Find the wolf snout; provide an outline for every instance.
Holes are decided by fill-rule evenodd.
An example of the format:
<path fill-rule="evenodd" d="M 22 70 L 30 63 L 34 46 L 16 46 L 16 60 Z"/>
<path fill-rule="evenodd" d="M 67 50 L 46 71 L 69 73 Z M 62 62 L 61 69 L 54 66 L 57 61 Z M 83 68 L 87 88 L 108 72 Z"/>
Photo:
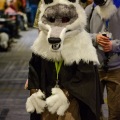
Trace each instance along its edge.
<path fill-rule="evenodd" d="M 59 50 L 59 49 L 61 46 L 60 42 L 61 44 L 61 39 L 59 38 L 50 37 L 49 39 L 48 37 L 48 41 L 52 46 L 51 45 L 52 50 L 56 50 L 54 51 L 58 50 Z"/>
<path fill-rule="evenodd" d="M 51 44 L 56 44 L 61 42 L 61 39 L 59 38 L 50 37 L 49 39 L 48 37 L 48 42 Z"/>

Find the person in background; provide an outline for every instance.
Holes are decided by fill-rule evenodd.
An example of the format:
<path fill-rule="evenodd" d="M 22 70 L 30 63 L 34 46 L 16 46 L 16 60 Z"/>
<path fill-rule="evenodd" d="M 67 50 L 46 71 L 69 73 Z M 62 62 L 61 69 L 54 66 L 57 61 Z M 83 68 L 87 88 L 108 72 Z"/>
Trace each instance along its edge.
<path fill-rule="evenodd" d="M 39 9 L 42 3 L 42 1 L 40 0 L 39 5 L 38 3 L 38 8 L 36 14 L 34 22 L 33 27 L 38 28 L 38 22 L 40 21 L 38 21 L 40 13 L 41 12 L 40 9 Z"/>
<path fill-rule="evenodd" d="M 87 3 L 87 6 L 91 4 L 93 1 L 94 0 L 87 0 L 86 5 Z"/>
<path fill-rule="evenodd" d="M 17 12 L 20 16 L 22 20 L 21 21 L 20 23 L 22 24 L 20 26 L 21 30 L 28 30 L 28 22 L 27 15 L 25 10 L 26 6 L 26 0 L 17 0 L 16 3 Z"/>
<path fill-rule="evenodd" d="M 92 0 L 81 0 L 80 3 L 83 7 L 84 8 L 85 8 L 94 1 Z M 82 2 L 81 3 L 81 1 L 82 1 Z"/>
<path fill-rule="evenodd" d="M 106 86 L 107 92 L 107 100 L 108 104 L 109 116 L 108 120 L 120 120 L 120 0 L 94 0 L 94 3 L 87 6 L 85 10 L 88 18 L 88 21 L 87 30 L 91 35 L 93 42 L 93 43 L 97 50 L 98 56 L 100 63 L 99 70 L 99 74 L 103 88 Z"/>
<path fill-rule="evenodd" d="M 6 17 L 7 18 L 11 20 L 12 21 L 8 24 L 7 25 L 8 28 L 10 28 L 13 35 L 13 37 L 18 38 L 20 38 L 19 31 L 20 19 L 18 18 L 20 18 L 18 14 L 17 13 L 16 9 L 14 5 L 14 1 L 12 0 L 7 0 L 6 5 L 6 9 L 5 7 L 4 13 Z"/>
<path fill-rule="evenodd" d="M 0 0 L 0 11 L 3 11 L 4 9 L 6 0 Z"/>
<path fill-rule="evenodd" d="M 28 0 L 28 2 L 30 9 L 30 18 L 31 26 L 33 26 L 35 18 L 36 13 L 37 11 L 38 5 L 40 0 Z"/>
<path fill-rule="evenodd" d="M 16 19 L 17 14 L 16 9 L 13 3 L 13 0 L 7 0 L 6 4 L 6 8 L 4 12 L 5 14 L 9 16 L 11 20 L 16 20 L 17 18 Z"/>
<path fill-rule="evenodd" d="M 25 13 L 26 3 L 27 5 L 26 0 L 16 0 L 15 3 L 17 11 L 19 11 L 19 8 L 21 12 Z"/>

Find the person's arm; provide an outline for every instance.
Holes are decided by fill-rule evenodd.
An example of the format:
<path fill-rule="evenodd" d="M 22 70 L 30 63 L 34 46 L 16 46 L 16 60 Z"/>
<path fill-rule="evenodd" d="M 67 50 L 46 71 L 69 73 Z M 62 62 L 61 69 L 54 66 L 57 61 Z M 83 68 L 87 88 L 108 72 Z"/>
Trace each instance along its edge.
<path fill-rule="evenodd" d="M 41 71 L 40 73 L 41 67 L 41 60 L 37 55 L 33 54 L 32 53 L 32 58 L 30 59 L 29 66 L 28 81 L 28 87 L 29 91 L 31 89 L 40 89 L 40 82 L 39 84 L 40 80 L 40 75 Z M 38 72 L 39 70 L 39 74 Z"/>
<path fill-rule="evenodd" d="M 45 97 L 44 93 L 40 90 L 40 76 L 39 76 L 41 72 L 40 71 L 38 76 L 38 71 L 42 70 L 40 69 L 41 67 L 41 59 L 38 55 L 32 54 L 32 58 L 30 59 L 29 66 L 28 81 L 27 80 L 28 84 L 28 90 L 30 90 L 30 97 L 27 98 L 26 103 L 26 110 L 29 114 L 30 112 L 30 119 L 33 120 L 39 120 L 41 116 L 42 111 L 43 112 L 46 105 L 46 103 L 44 99 Z"/>
<path fill-rule="evenodd" d="M 116 40 L 118 39 L 110 41 L 112 42 L 112 50 L 113 52 L 117 52 L 118 53 L 119 52 L 120 54 L 120 40 Z"/>
<path fill-rule="evenodd" d="M 119 52 L 120 54 L 120 40 L 115 39 L 117 40 L 110 40 L 110 38 L 101 34 L 97 34 L 96 38 L 96 42 L 101 46 L 102 46 L 104 52 L 114 52 L 118 53 Z"/>

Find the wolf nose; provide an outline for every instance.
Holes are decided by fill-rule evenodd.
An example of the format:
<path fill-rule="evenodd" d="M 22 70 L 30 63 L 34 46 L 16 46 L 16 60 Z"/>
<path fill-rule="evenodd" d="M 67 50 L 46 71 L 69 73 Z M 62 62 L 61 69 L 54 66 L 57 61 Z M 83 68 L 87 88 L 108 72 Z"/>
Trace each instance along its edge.
<path fill-rule="evenodd" d="M 61 42 L 61 39 L 59 38 L 49 37 L 51 38 L 48 38 L 49 43 L 52 44 L 56 44 Z"/>

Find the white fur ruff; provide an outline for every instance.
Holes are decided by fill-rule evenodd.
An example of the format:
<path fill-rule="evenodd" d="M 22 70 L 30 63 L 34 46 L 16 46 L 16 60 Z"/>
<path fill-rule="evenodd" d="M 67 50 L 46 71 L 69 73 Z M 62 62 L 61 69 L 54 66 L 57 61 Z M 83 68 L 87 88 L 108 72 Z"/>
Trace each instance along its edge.
<path fill-rule="evenodd" d="M 112 0 L 108 0 L 106 4 L 107 5 L 101 6 L 96 6 L 96 8 L 95 8 L 100 16 L 102 18 L 100 19 L 105 19 L 106 20 L 110 18 L 117 10 L 116 6 L 114 5 Z"/>
<path fill-rule="evenodd" d="M 48 111 L 53 114 L 56 113 L 61 116 L 63 116 L 65 112 L 68 108 L 70 104 L 68 101 L 68 100 L 63 92 L 60 88 L 52 88 L 52 95 L 46 99 L 46 103 L 48 108 Z"/>
<path fill-rule="evenodd" d="M 32 47 L 32 49 L 34 53 L 39 55 L 46 59 L 54 61 L 58 61 L 63 59 L 64 60 L 64 64 L 69 65 L 70 65 L 74 62 L 79 63 L 82 59 L 85 62 L 89 63 L 91 61 L 96 62 L 94 63 L 99 64 L 98 59 L 96 53 L 96 51 L 92 44 L 92 41 L 89 35 L 86 31 L 83 30 L 82 32 L 78 31 L 79 32 L 69 35 L 67 36 L 69 37 L 66 37 L 63 43 L 63 49 L 62 47 L 61 51 L 54 52 L 50 51 L 50 47 L 48 42 L 47 41 L 47 34 L 45 34 L 42 30 L 39 35 L 35 41 Z"/>

